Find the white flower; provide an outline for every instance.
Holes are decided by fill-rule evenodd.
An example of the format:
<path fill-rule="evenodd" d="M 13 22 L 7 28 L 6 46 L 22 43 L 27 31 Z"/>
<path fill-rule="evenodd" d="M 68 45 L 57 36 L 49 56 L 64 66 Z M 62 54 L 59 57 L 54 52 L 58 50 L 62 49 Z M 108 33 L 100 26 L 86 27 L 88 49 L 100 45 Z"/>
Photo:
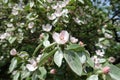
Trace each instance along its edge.
<path fill-rule="evenodd" d="M 34 22 L 31 22 L 28 24 L 28 28 L 31 29 L 34 27 Z"/>
<path fill-rule="evenodd" d="M 44 25 L 42 25 L 42 27 L 43 31 L 47 31 L 48 32 L 52 29 L 52 25 L 48 24 Z"/>
<path fill-rule="evenodd" d="M 103 35 L 107 38 L 112 38 L 113 36 L 107 33 L 106 33 Z"/>
<path fill-rule="evenodd" d="M 7 26 L 8 27 L 13 27 L 13 24 L 12 23 L 8 23 Z"/>
<path fill-rule="evenodd" d="M 49 16 L 48 17 L 49 20 L 53 20 L 57 18 L 56 17 L 55 13 L 54 13 Z"/>
<path fill-rule="evenodd" d="M 13 16 L 14 15 L 18 15 L 18 10 L 14 9 L 12 11 Z"/>
<path fill-rule="evenodd" d="M 26 67 L 29 71 L 34 71 L 38 68 L 37 63 L 34 59 L 30 59 L 32 60 L 27 60 L 31 63 L 29 64 L 27 64 Z"/>
<path fill-rule="evenodd" d="M 35 71 L 37 68 L 37 66 L 33 66 L 32 64 L 27 64 L 26 67 L 29 71 Z"/>
<path fill-rule="evenodd" d="M 97 50 L 96 51 L 95 50 L 96 54 L 102 57 L 103 57 L 105 53 L 103 52 L 105 51 Z"/>
<path fill-rule="evenodd" d="M 38 61 L 39 63 L 42 56 L 41 54 L 37 56 L 39 57 L 36 58 L 37 63 Z"/>
<path fill-rule="evenodd" d="M 78 39 L 74 37 L 73 38 L 71 35 L 70 40 L 72 43 L 77 43 L 78 41 Z"/>
<path fill-rule="evenodd" d="M 0 34 L 0 38 L 1 40 L 5 39 L 11 35 L 8 33 L 3 33 L 5 34 Z"/>
<path fill-rule="evenodd" d="M 97 64 L 98 64 L 100 59 L 96 56 L 93 56 L 92 59 L 96 65 Z"/>
<path fill-rule="evenodd" d="M 61 9 L 58 8 L 55 12 L 54 15 L 55 13 L 56 17 L 59 17 L 63 15 L 61 14 L 63 14 Z"/>
<path fill-rule="evenodd" d="M 92 59 L 94 63 L 94 67 L 97 69 L 101 68 L 100 60 L 101 59 L 96 56 L 93 56 Z"/>
<path fill-rule="evenodd" d="M 57 42 L 59 44 L 64 44 L 68 41 L 69 37 L 69 33 L 67 31 L 63 30 L 63 32 L 62 30 L 60 34 L 55 32 L 54 34 L 53 32 L 53 36 L 52 36 L 56 43 Z"/>
<path fill-rule="evenodd" d="M 10 55 L 15 56 L 17 53 L 16 49 L 13 48 L 10 52 Z"/>

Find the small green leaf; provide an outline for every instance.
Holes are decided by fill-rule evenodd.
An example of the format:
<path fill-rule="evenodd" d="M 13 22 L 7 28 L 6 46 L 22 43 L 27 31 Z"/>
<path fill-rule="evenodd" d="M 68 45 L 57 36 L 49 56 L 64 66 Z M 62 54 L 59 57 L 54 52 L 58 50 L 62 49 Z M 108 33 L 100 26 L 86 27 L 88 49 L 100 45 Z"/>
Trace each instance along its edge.
<path fill-rule="evenodd" d="M 82 0 L 77 0 L 80 2 L 83 4 L 84 4 L 84 1 Z"/>
<path fill-rule="evenodd" d="M 19 80 L 20 72 L 18 70 L 17 73 L 14 75 L 13 80 Z"/>
<path fill-rule="evenodd" d="M 98 80 L 98 75 L 92 75 L 88 78 L 86 79 L 88 80 Z"/>
<path fill-rule="evenodd" d="M 70 67 L 77 75 L 81 76 L 82 72 L 82 65 L 80 61 L 78 56 L 74 51 L 66 50 L 64 54 L 64 57 L 66 61 Z"/>
<path fill-rule="evenodd" d="M 92 67 L 94 67 L 94 62 L 92 60 L 88 55 L 87 58 L 87 63 Z"/>
<path fill-rule="evenodd" d="M 82 64 L 86 62 L 87 58 L 84 52 L 78 52 L 77 54 Z"/>
<path fill-rule="evenodd" d="M 71 44 L 67 46 L 66 50 L 71 50 L 80 51 L 84 51 L 84 48 L 82 47 L 78 44 Z"/>
<path fill-rule="evenodd" d="M 32 0 L 30 3 L 30 7 L 31 9 L 34 5 L 34 2 Z"/>
<path fill-rule="evenodd" d="M 11 62 L 9 69 L 10 74 L 17 66 L 17 59 L 15 58 L 14 57 L 11 61 Z"/>
<path fill-rule="evenodd" d="M 34 72 L 31 79 L 34 80 L 38 80 L 38 76 L 37 72 Z"/>
<path fill-rule="evenodd" d="M 43 67 L 39 67 L 39 69 L 41 73 L 38 77 L 41 79 L 39 80 L 45 80 L 47 72 L 45 68 Z"/>
<path fill-rule="evenodd" d="M 14 42 L 16 39 L 16 37 L 9 37 L 8 41 L 9 41 L 10 44 L 14 43 Z"/>
<path fill-rule="evenodd" d="M 25 79 L 25 78 L 30 76 L 30 72 L 26 70 L 25 70 L 23 71 L 22 71 L 21 75 L 21 79 Z"/>
<path fill-rule="evenodd" d="M 60 67 L 62 63 L 63 55 L 63 53 L 60 49 L 57 51 L 56 52 L 54 55 L 54 61 L 57 66 Z"/>

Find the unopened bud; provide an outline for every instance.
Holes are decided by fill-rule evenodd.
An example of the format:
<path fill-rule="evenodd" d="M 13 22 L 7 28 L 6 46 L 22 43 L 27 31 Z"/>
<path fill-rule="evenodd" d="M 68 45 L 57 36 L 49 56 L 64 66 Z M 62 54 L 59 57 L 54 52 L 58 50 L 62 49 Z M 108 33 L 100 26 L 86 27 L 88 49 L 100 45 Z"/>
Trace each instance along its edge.
<path fill-rule="evenodd" d="M 51 69 L 50 72 L 50 74 L 56 74 L 56 69 Z"/>
<path fill-rule="evenodd" d="M 112 63 L 114 63 L 116 59 L 113 57 L 109 57 L 108 61 Z"/>
<path fill-rule="evenodd" d="M 16 49 L 13 48 L 10 52 L 10 55 L 15 56 L 17 53 Z"/>
<path fill-rule="evenodd" d="M 104 74 L 108 74 L 110 71 L 110 67 L 106 66 L 107 67 L 102 68 L 102 71 Z"/>

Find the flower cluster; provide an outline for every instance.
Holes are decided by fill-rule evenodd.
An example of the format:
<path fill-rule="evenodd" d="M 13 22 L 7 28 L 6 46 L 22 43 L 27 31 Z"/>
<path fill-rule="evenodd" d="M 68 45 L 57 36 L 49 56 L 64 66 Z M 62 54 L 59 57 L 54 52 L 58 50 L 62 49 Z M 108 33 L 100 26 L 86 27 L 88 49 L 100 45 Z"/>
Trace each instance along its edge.
<path fill-rule="evenodd" d="M 59 1 L 55 4 L 51 5 L 52 9 L 55 10 L 53 14 L 52 12 L 52 14 L 48 16 L 49 20 L 53 20 L 62 16 L 63 15 L 67 15 L 68 13 L 68 9 L 63 9 L 65 6 L 66 8 L 66 6 L 69 2 L 71 0 L 65 0 L 63 1 Z M 51 1 L 50 0 L 50 2 L 51 2 Z"/>

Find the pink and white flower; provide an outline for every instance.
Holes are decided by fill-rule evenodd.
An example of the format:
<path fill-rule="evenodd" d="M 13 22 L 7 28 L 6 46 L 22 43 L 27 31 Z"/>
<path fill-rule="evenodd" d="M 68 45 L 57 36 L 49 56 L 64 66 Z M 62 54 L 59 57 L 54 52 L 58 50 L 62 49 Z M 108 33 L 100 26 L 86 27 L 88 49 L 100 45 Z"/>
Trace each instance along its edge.
<path fill-rule="evenodd" d="M 17 52 L 15 48 L 14 48 L 10 51 L 10 55 L 14 56 L 17 55 Z"/>
<path fill-rule="evenodd" d="M 37 63 L 34 59 L 30 59 L 32 60 L 29 60 L 30 64 L 27 64 L 26 67 L 29 71 L 34 71 L 38 68 Z"/>
<path fill-rule="evenodd" d="M 69 33 L 67 31 L 63 30 L 63 32 L 62 30 L 60 34 L 55 32 L 54 34 L 53 32 L 53 36 L 52 36 L 56 43 L 57 42 L 59 44 L 63 44 L 67 43 L 67 42 L 69 39 Z"/>
<path fill-rule="evenodd" d="M 34 22 L 31 22 L 28 24 L 28 28 L 31 29 L 34 27 Z"/>
<path fill-rule="evenodd" d="M 78 39 L 74 37 L 73 38 L 71 35 L 70 40 L 72 43 L 77 43 L 78 41 Z"/>
<path fill-rule="evenodd" d="M 47 31 L 48 32 L 52 29 L 52 25 L 48 24 L 44 25 L 42 25 L 42 27 L 43 31 Z"/>
<path fill-rule="evenodd" d="M 105 51 L 97 50 L 95 51 L 97 55 L 103 57 L 105 53 L 103 52 Z"/>

